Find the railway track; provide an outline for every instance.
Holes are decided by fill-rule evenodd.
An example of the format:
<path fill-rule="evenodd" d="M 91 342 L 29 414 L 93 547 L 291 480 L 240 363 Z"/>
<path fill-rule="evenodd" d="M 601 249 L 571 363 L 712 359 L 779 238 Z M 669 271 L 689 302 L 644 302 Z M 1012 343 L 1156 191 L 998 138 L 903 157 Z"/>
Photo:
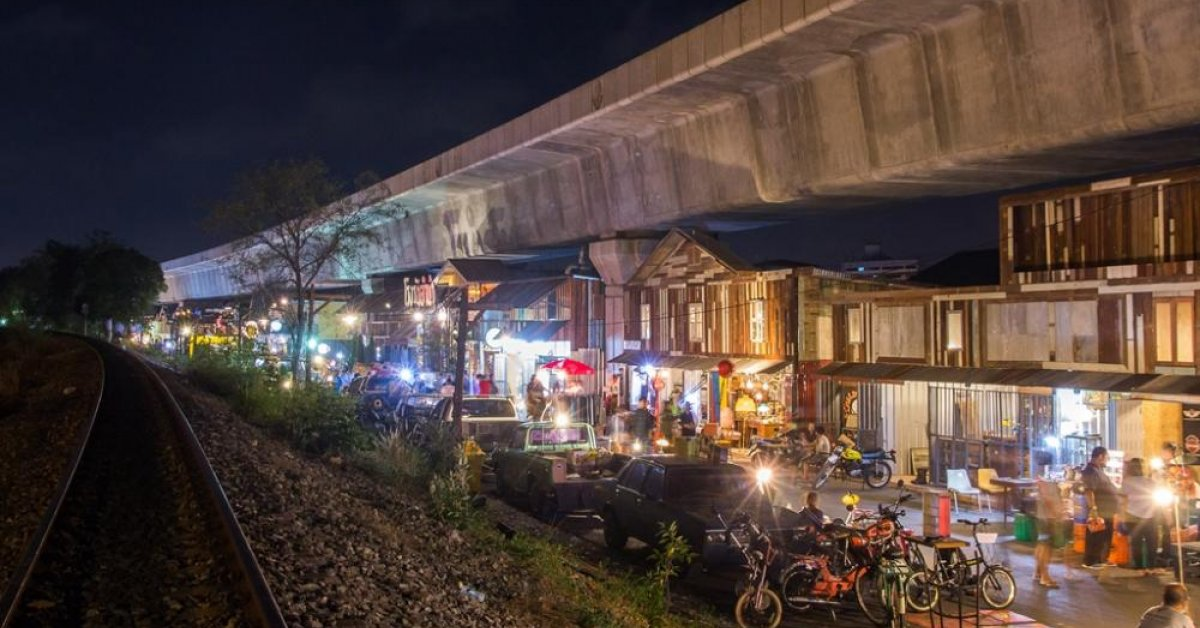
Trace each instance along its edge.
<path fill-rule="evenodd" d="M 0 597 L 0 626 L 285 626 L 284 621 L 215 476 L 177 403 L 155 373 L 135 357 L 103 343 L 88 341 L 101 355 L 104 371 L 103 391 L 91 431 L 74 473 L 46 515 L 19 571 Z"/>

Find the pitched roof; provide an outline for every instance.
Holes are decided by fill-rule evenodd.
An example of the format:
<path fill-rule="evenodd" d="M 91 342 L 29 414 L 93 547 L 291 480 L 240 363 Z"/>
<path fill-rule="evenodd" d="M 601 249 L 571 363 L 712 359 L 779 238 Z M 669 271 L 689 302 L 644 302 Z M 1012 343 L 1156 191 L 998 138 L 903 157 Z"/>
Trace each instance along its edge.
<path fill-rule="evenodd" d="M 441 283 L 441 279 L 449 270 L 461 276 L 468 283 L 498 283 L 508 281 L 518 281 L 545 278 L 547 273 L 535 273 L 510 266 L 499 260 L 489 259 L 471 259 L 460 258 L 447 260 L 438 276 L 438 283 Z"/>
<path fill-rule="evenodd" d="M 556 288 L 565 280 L 565 276 L 542 279 L 502 283 L 471 305 L 472 309 L 501 311 L 528 307 Z"/>
<path fill-rule="evenodd" d="M 754 272 L 755 268 L 723 244 L 705 234 L 689 230 L 673 229 L 655 247 L 642 265 L 630 280 L 630 284 L 642 282 L 652 276 L 658 268 L 672 257 L 681 248 L 690 243 L 698 247 L 721 265 L 733 272 Z"/>

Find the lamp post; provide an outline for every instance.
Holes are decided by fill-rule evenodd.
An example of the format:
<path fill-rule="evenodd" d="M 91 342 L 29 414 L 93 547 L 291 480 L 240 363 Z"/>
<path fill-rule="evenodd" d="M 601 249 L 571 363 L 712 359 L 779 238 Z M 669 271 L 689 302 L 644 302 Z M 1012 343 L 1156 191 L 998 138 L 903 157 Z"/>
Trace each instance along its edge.
<path fill-rule="evenodd" d="M 1178 497 L 1174 492 L 1167 488 L 1159 488 L 1154 493 L 1154 499 L 1157 504 L 1164 507 L 1170 506 L 1173 514 L 1174 523 L 1174 527 L 1177 537 L 1174 543 L 1176 552 L 1178 582 L 1184 585 L 1184 567 L 1182 543 L 1182 531 L 1180 528 L 1180 524 L 1178 502 Z"/>

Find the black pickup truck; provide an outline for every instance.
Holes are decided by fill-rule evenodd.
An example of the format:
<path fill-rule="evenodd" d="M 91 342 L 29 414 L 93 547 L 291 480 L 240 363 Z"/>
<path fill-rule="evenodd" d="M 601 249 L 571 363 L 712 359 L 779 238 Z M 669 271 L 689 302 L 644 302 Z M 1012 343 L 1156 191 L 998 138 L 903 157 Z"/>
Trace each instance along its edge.
<path fill-rule="evenodd" d="M 752 471 L 733 464 L 715 464 L 694 459 L 666 456 L 636 458 L 630 461 L 615 478 L 603 482 L 595 490 L 604 524 L 605 543 L 613 550 L 624 548 L 629 537 L 654 545 L 661 524 L 677 523 L 679 533 L 701 557 L 704 564 L 726 563 L 734 554 L 725 543 L 724 527 L 717 516 L 718 512 L 728 520 L 739 511 L 746 512 L 772 530 L 790 530 L 799 526 L 798 514 L 793 511 L 774 506 L 757 484 Z"/>

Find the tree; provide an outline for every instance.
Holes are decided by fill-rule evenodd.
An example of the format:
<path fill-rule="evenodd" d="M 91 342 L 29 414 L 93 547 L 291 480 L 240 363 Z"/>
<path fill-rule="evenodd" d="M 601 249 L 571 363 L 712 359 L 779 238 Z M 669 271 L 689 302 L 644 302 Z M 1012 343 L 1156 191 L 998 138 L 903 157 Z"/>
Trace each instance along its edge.
<path fill-rule="evenodd" d="M 238 278 L 245 287 L 282 284 L 289 294 L 288 306 L 296 323 L 290 329 L 290 351 L 293 379 L 297 379 L 306 336 L 312 328 L 312 292 L 320 280 L 336 267 L 353 274 L 359 265 L 364 249 L 380 240 L 376 227 L 397 212 L 398 204 L 389 202 L 390 190 L 371 175 L 361 175 L 356 182 L 357 192 L 349 193 L 346 185 L 332 177 L 322 160 L 311 159 L 302 161 L 276 162 L 240 176 L 229 198 L 214 207 L 208 219 L 209 227 L 234 239 Z"/>
<path fill-rule="evenodd" d="M 136 318 L 147 313 L 165 287 L 159 264 L 137 251 L 114 241 L 107 233 L 95 233 L 82 245 L 70 244 L 49 240 L 39 250 L 16 266 L 0 270 L 0 316 L 44 327 L 75 328 L 87 319 L 124 321 Z"/>
<path fill-rule="evenodd" d="M 83 303 L 87 305 L 87 315 L 98 320 L 127 321 L 144 315 L 149 312 L 165 288 L 165 284 L 160 265 L 138 251 L 115 242 L 106 234 L 95 234 L 84 248 L 82 258 L 86 261 L 82 274 L 82 282 L 77 293 L 81 311 Z"/>

